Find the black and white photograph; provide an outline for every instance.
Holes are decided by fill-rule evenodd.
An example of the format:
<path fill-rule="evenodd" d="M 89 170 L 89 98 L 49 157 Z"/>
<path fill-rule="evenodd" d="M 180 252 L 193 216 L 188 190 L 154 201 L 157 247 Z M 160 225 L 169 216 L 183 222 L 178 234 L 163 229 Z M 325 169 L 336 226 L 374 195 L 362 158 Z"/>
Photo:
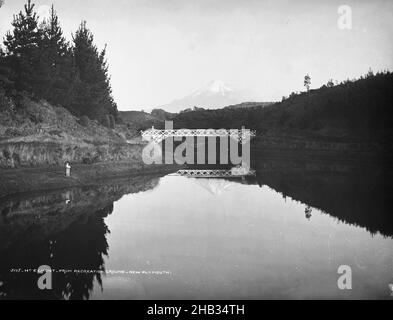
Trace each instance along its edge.
<path fill-rule="evenodd" d="M 393 1 L 389 0 L 276 0 L 0 0 L 0 300 L 122 300 L 143 301 L 142 319 L 196 319 L 203 316 L 238 319 L 248 316 L 247 300 L 393 300 Z"/>

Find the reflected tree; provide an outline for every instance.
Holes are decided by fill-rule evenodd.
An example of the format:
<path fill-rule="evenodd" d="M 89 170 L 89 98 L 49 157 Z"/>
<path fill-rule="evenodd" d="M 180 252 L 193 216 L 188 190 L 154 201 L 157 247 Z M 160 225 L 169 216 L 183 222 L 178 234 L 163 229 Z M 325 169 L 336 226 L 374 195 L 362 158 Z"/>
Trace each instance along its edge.
<path fill-rule="evenodd" d="M 102 275 L 105 271 L 104 258 L 108 253 L 108 244 L 106 238 L 109 231 L 104 221 L 105 217 L 113 212 L 113 202 L 91 214 L 87 213 L 63 231 L 42 241 L 26 243 L 23 239 L 11 245 L 6 251 L 0 254 L 8 259 L 0 259 L 0 297 L 4 299 L 89 299 L 96 281 L 102 287 Z M 35 270 L 42 265 L 49 265 L 52 269 L 52 290 L 40 290 L 36 284 L 39 276 Z"/>

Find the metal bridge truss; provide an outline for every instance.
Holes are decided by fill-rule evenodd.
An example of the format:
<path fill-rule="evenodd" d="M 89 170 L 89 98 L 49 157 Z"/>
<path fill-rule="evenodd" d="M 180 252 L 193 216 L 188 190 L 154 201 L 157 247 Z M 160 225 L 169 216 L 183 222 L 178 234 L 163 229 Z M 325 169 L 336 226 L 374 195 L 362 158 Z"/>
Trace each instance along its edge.
<path fill-rule="evenodd" d="M 248 142 L 255 134 L 254 130 L 225 129 L 170 129 L 160 130 L 152 128 L 141 132 L 142 138 L 148 141 L 153 141 L 159 143 L 169 137 L 229 137 L 237 140 L 239 143 L 244 144 Z"/>

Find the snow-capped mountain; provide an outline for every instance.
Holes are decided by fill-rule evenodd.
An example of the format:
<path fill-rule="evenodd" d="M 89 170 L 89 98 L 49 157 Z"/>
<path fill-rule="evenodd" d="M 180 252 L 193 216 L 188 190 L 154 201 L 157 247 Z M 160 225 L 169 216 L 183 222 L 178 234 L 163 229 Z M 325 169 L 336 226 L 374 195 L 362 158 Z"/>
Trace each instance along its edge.
<path fill-rule="evenodd" d="M 215 95 L 217 94 L 223 96 L 231 94 L 234 90 L 222 81 L 220 80 L 214 80 L 212 81 L 211 81 L 201 88 L 193 93 L 191 96 L 196 97 L 207 94 L 210 95 Z"/>
<path fill-rule="evenodd" d="M 159 107 L 169 112 L 178 112 L 190 108 L 196 107 L 209 109 L 213 109 L 220 108 L 230 105 L 237 104 L 241 102 L 245 101 L 244 94 L 240 90 L 236 90 L 220 80 L 213 80 L 208 83 L 204 86 L 196 91 L 180 99 L 175 100 L 167 104 Z"/>

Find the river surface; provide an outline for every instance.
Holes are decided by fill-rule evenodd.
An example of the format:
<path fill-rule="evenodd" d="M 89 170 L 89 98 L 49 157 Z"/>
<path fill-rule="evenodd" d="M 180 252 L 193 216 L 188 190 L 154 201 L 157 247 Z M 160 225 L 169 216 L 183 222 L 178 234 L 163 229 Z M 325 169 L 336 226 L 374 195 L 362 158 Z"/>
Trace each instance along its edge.
<path fill-rule="evenodd" d="M 390 206 L 391 188 L 381 182 L 381 171 L 360 169 L 345 165 L 318 163 L 278 164 L 274 162 L 259 163 L 256 178 L 239 179 L 204 179 L 173 175 L 136 176 L 118 181 L 110 181 L 93 187 L 14 196 L 0 201 L 0 298 L 64 299 L 327 299 L 392 299 L 393 269 L 393 227 Z M 39 290 L 37 284 L 39 276 L 34 269 L 45 264 L 52 269 L 51 290 Z M 350 289 L 339 289 L 340 267 L 350 271 Z"/>

